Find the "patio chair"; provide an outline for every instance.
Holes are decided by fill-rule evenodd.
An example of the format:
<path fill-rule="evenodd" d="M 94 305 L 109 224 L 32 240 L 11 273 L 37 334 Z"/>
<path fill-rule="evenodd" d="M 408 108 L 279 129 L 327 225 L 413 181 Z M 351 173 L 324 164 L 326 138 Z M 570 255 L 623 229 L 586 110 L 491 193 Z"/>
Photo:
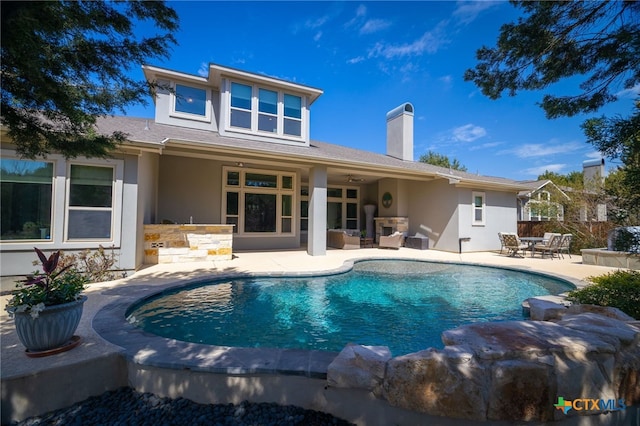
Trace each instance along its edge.
<path fill-rule="evenodd" d="M 506 233 L 500 232 L 498 232 L 498 236 L 501 246 L 499 255 L 500 254 L 502 254 L 502 253 L 505 248 L 504 235 Z"/>
<path fill-rule="evenodd" d="M 379 248 L 389 248 L 398 249 L 402 246 L 404 238 L 403 233 L 396 231 L 395 233 L 388 236 L 380 236 L 379 241 Z"/>
<path fill-rule="evenodd" d="M 524 257 L 525 250 L 528 248 L 528 244 L 523 244 L 515 233 L 503 233 L 504 245 L 508 252 L 508 255 L 512 257 L 518 256 L 518 252 L 522 251 L 523 255 L 520 257 Z"/>
<path fill-rule="evenodd" d="M 570 251 L 570 247 L 572 240 L 572 234 L 562 234 L 562 239 L 559 245 L 558 251 L 559 255 L 563 258 L 562 252 L 565 251 L 568 255 L 571 260 Z"/>
<path fill-rule="evenodd" d="M 556 233 L 552 233 L 549 239 L 546 243 L 536 244 L 533 248 L 534 252 L 531 253 L 540 252 L 542 259 L 547 252 L 553 260 L 554 253 L 558 254 L 558 258 L 560 258 L 559 250 L 560 244 L 562 240 L 562 234 Z"/>

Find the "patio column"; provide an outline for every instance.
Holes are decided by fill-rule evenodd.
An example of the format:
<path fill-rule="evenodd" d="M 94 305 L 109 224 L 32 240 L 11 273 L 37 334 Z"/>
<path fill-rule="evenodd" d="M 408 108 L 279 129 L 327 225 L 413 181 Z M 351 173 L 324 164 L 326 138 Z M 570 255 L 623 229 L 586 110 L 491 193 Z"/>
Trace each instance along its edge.
<path fill-rule="evenodd" d="M 327 168 L 323 166 L 318 166 L 310 169 L 309 178 L 308 234 L 307 251 L 309 255 L 316 256 L 321 256 L 326 255 L 326 226 L 327 204 Z"/>

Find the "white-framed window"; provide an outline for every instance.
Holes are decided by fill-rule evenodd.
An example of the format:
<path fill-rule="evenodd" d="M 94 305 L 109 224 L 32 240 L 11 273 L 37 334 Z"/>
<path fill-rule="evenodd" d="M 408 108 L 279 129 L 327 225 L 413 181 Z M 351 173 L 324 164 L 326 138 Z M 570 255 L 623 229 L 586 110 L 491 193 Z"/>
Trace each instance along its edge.
<path fill-rule="evenodd" d="M 360 220 L 359 211 L 359 188 L 355 187 L 341 186 L 331 186 L 327 188 L 327 208 L 326 229 L 350 229 L 355 230 L 359 229 Z M 300 225 L 303 232 L 308 230 L 308 218 L 309 190 L 307 186 L 301 187 L 301 221 Z"/>
<path fill-rule="evenodd" d="M 171 115 L 177 117 L 207 122 L 211 120 L 211 95 L 209 89 L 202 88 L 179 83 L 174 83 L 174 91 L 171 95 L 171 105 L 172 103 Z"/>
<path fill-rule="evenodd" d="M 472 194 L 472 225 L 477 226 L 481 226 L 485 225 L 486 208 L 485 203 L 485 197 L 486 197 L 484 192 L 478 192 L 474 191 Z"/>
<path fill-rule="evenodd" d="M 68 186 L 67 193 L 68 193 L 66 206 L 67 215 L 65 239 L 69 241 L 76 240 L 111 240 L 113 235 L 115 167 L 109 166 L 78 164 L 70 164 L 67 182 Z"/>
<path fill-rule="evenodd" d="M 87 159 L 79 158 L 68 160 L 57 154 L 49 155 L 46 160 L 27 160 L 18 158 L 13 150 L 2 150 L 0 159 L 1 209 L 0 238 L 2 242 L 1 249 L 12 250 L 33 246 L 35 240 L 40 248 L 80 249 L 101 244 L 119 246 L 121 238 L 124 161 L 119 159 Z"/>
<path fill-rule="evenodd" d="M 223 130 L 239 133 L 251 134 L 271 138 L 275 137 L 296 142 L 306 142 L 306 97 L 271 87 L 265 87 L 250 83 L 235 81 L 228 81 L 223 95 L 223 104 L 228 111 Z"/>
<path fill-rule="evenodd" d="M 551 201 L 551 193 L 547 191 L 539 191 L 534 197 L 527 202 L 525 207 L 529 213 L 529 221 L 547 221 L 554 219 L 561 221 L 563 220 L 563 206 L 559 203 Z"/>
<path fill-rule="evenodd" d="M 0 241 L 14 241 L 37 240 L 50 241 L 53 209 L 54 191 L 53 183 L 55 166 L 54 161 L 34 161 L 15 158 L 7 158 L 3 156 L 0 160 Z"/>
<path fill-rule="evenodd" d="M 295 181 L 295 174 L 290 172 L 279 172 L 264 170 L 223 167 L 223 200 L 222 213 L 225 223 L 235 225 L 234 232 L 240 235 L 294 235 L 295 212 L 293 208 L 296 204 Z"/>

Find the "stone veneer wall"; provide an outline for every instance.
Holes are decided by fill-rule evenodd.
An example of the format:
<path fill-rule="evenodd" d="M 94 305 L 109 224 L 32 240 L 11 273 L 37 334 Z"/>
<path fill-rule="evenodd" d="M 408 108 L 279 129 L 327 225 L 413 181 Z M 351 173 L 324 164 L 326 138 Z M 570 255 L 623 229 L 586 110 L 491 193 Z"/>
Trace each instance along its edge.
<path fill-rule="evenodd" d="M 383 228 L 391 228 L 391 233 L 398 232 L 402 232 L 406 238 L 409 227 L 409 222 L 408 217 L 374 217 L 375 227 L 375 238 L 376 242 L 379 242 L 380 236 L 385 235 L 383 232 Z"/>
<path fill-rule="evenodd" d="M 566 414 L 554 406 L 562 396 L 567 401 L 585 398 L 591 400 L 601 399 L 612 409 L 625 409 L 620 400 L 627 406 L 640 402 L 640 323 L 616 309 L 589 305 L 566 306 L 543 300 L 529 299 L 532 320 L 469 324 L 443 333 L 444 350 L 431 349 L 392 358 L 388 347 L 348 345 L 328 367 L 327 378 L 328 386 L 365 389 L 395 406 L 428 414 L 476 420 L 545 421 L 561 420 L 567 417 L 602 413 L 591 405 L 584 411 L 571 410 Z"/>
<path fill-rule="evenodd" d="M 145 257 L 145 264 L 170 263 L 180 263 L 200 261 L 231 260 L 232 256 L 233 225 L 171 224 L 159 224 L 155 225 L 144 225 L 144 231 L 145 245 L 144 249 Z"/>

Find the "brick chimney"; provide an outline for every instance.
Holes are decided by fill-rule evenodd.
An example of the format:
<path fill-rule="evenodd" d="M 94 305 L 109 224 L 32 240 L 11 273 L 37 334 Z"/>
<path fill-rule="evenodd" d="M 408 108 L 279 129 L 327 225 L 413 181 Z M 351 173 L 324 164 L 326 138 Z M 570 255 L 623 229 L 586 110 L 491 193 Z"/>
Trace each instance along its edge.
<path fill-rule="evenodd" d="M 407 102 L 393 109 L 386 114 L 387 128 L 387 155 L 396 158 L 406 161 L 413 161 L 413 130 L 414 108 L 412 104 Z"/>

